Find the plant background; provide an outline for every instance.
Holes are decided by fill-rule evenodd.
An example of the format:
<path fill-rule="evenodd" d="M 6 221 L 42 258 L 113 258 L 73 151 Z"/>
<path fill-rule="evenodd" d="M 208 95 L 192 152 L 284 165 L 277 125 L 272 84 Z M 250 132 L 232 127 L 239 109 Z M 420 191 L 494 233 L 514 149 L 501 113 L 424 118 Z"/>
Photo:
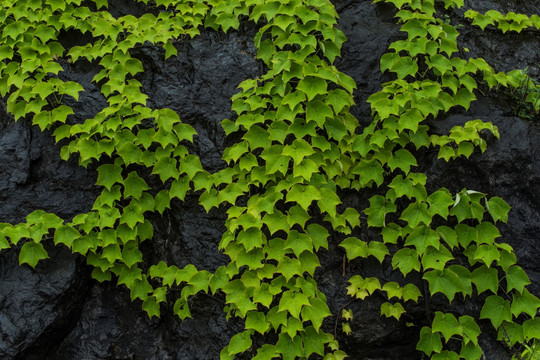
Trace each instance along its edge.
<path fill-rule="evenodd" d="M 0 358 L 14 359 L 215 359 L 232 336 L 243 329 L 243 322 L 233 319 L 225 321 L 222 299 L 198 295 L 191 304 L 192 319 L 180 322 L 170 309 L 162 309 L 162 318 L 149 320 L 138 302 L 131 303 L 127 289 L 108 283 L 100 284 L 90 278 L 90 270 L 83 259 L 51 245 L 48 250 L 52 260 L 40 261 L 35 270 L 18 264 L 17 249 L 0 253 Z M 540 295 L 540 192 L 540 148 L 539 119 L 523 120 L 515 117 L 512 110 L 514 99 L 508 94 L 493 92 L 473 103 L 469 112 L 452 111 L 431 124 L 437 132 L 446 133 L 454 126 L 479 117 L 500 127 L 501 141 L 490 139 L 486 153 L 446 163 L 436 160 L 436 153 L 425 151 L 417 160 L 429 177 L 428 191 L 445 186 L 454 194 L 464 187 L 501 197 L 512 206 L 509 223 L 501 226 L 502 240 L 514 246 L 519 263 L 531 278 L 530 292 Z M 230 99 L 241 81 L 262 74 L 264 70 L 254 58 L 255 52 L 252 42 L 256 27 L 246 22 L 238 31 L 225 34 L 207 30 L 199 37 L 177 43 L 178 56 L 164 61 L 164 50 L 154 47 L 141 47 L 134 55 L 143 62 L 145 72 L 138 75 L 151 107 L 168 107 L 176 111 L 184 122 L 193 125 L 199 135 L 190 149 L 210 173 L 223 168 L 221 153 L 234 139 L 226 139 L 219 122 L 232 116 Z M 27 214 L 37 209 L 55 213 L 65 219 L 89 210 L 99 190 L 94 186 L 97 175 L 93 169 L 83 170 L 75 161 L 63 162 L 51 136 L 23 121 L 16 123 L 0 108 L 0 222 L 22 222 Z M 391 42 L 400 38 L 392 7 L 357 1 L 333 1 L 341 17 L 339 25 L 348 39 L 336 64 L 341 71 L 353 77 L 358 86 L 352 112 L 364 126 L 372 120 L 366 99 L 388 78 L 380 73 L 379 60 Z M 228 261 L 217 249 L 223 229 L 224 215 L 215 209 L 208 214 L 198 204 L 196 195 L 174 203 L 164 216 L 152 218 L 156 231 L 155 239 L 142 243 L 146 261 L 151 264 L 162 260 L 180 267 L 192 262 L 200 269 L 212 271 Z M 462 16 L 465 9 L 512 11 L 528 14 L 540 13 L 540 6 L 531 2 L 470 0 L 464 10 L 447 13 L 452 24 L 462 23 L 460 39 L 472 57 L 482 57 L 499 72 L 528 67 L 532 78 L 540 78 L 540 39 L 538 32 L 515 34 L 479 29 L 468 25 Z M 380 299 L 375 296 L 349 305 L 355 314 L 350 337 L 337 330 L 341 348 L 355 359 L 419 359 L 419 353 L 415 351 L 418 330 L 379 316 Z M 391 269 L 382 268 L 375 259 L 364 261 L 361 268 L 350 265 L 343 268 L 343 249 L 330 240 L 330 249 L 319 254 L 322 267 L 315 273 L 319 286 L 327 296 L 330 309 L 335 313 L 352 299 L 346 295 L 347 280 L 352 274 L 361 273 L 387 280 Z M 74 65 L 64 63 L 62 77 L 80 82 L 85 89 L 77 103 L 69 104 L 81 119 L 92 117 L 106 105 L 97 87 L 89 81 L 98 71 L 89 64 L 79 62 Z M 115 16 L 131 14 L 139 17 L 145 12 L 144 5 L 127 0 L 110 1 L 109 11 Z M 509 355 L 501 344 L 494 342 L 488 333 L 479 339 L 488 359 L 509 359 Z M 90 40 L 68 32 L 60 39 L 66 48 Z M 360 196 L 347 196 L 349 206 L 364 208 L 371 193 Z M 420 317 L 424 310 L 420 301 L 416 314 Z M 324 328 L 333 329 L 331 318 Z"/>

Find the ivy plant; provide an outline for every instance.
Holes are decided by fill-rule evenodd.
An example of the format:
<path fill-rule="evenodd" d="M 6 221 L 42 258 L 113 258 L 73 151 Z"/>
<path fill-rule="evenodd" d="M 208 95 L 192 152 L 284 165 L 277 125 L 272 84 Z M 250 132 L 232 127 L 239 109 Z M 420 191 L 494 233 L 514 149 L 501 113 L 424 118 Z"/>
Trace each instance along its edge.
<path fill-rule="evenodd" d="M 337 12 L 329 0 L 154 0 L 138 0 L 160 11 L 136 17 L 130 15 L 114 18 L 107 10 L 108 0 L 5 0 L 0 6 L 0 95 L 7 98 L 7 108 L 16 120 L 23 118 L 52 133 L 61 146 L 61 159 L 77 158 L 81 166 L 95 165 L 100 193 L 90 211 L 67 220 L 41 210 L 33 211 L 22 224 L 0 224 L 0 249 L 19 247 L 19 262 L 34 267 L 49 256 L 42 243 L 48 239 L 86 257 L 94 279 L 124 284 L 150 317 L 160 316 L 160 304 L 173 300 L 175 313 L 181 320 L 191 316 L 188 300 L 197 293 L 224 294 L 226 317 L 242 317 L 245 329 L 232 337 L 219 356 L 228 360 L 244 353 L 255 359 L 305 359 L 309 358 L 342 359 L 347 356 L 323 323 L 333 315 L 314 277 L 320 265 L 318 253 L 336 239 L 350 261 L 360 261 L 371 256 L 403 275 L 405 283 L 387 282 L 354 274 L 349 280 L 348 295 L 360 300 L 379 292 L 388 299 L 381 306 L 381 315 L 400 321 L 409 303 L 440 293 L 451 303 L 457 298 L 487 295 L 479 314 L 457 316 L 437 310 L 431 323 L 421 328 L 417 349 L 434 359 L 480 359 L 478 318 L 487 320 L 510 345 L 538 340 L 540 300 L 525 287 L 531 282 L 517 263 L 512 247 L 497 240 L 501 235 L 495 225 L 508 220 L 509 206 L 500 198 L 465 189 L 454 195 L 444 187 L 428 194 L 426 187 L 427 176 L 417 170 L 416 151 L 424 147 L 437 149 L 439 158 L 448 161 L 486 149 L 485 131 L 499 137 L 496 126 L 478 119 L 452 128 L 448 135 L 432 135 L 426 121 L 457 106 L 468 109 L 481 82 L 489 87 L 513 85 L 515 74 L 496 73 L 482 58 L 465 60 L 456 56 L 458 31 L 437 17 L 433 0 L 385 0 L 397 6 L 397 18 L 408 39 L 394 42 L 381 60 L 381 71 L 394 74 L 394 80 L 382 84 L 382 90 L 369 97 L 374 121 L 363 130 L 350 111 L 356 82 L 333 65 L 346 38 L 337 26 Z M 204 27 L 225 32 L 237 30 L 241 21 L 253 21 L 258 30 L 254 38 L 258 59 L 266 66 L 266 74 L 242 82 L 231 100 L 235 118 L 222 120 L 223 131 L 240 139 L 222 153 L 227 168 L 210 174 L 186 146 L 197 133 L 171 109 L 151 109 L 136 77 L 143 69 L 143 64 L 129 50 L 147 42 L 165 49 L 165 59 L 177 55 L 176 40 L 197 36 Z M 162 262 L 145 265 L 139 244 L 154 237 L 150 213 L 163 213 L 175 198 L 183 201 L 188 193 L 199 195 L 199 204 L 208 211 L 214 207 L 228 214 L 219 247 L 231 260 L 212 273 L 190 264 L 182 268 Z M 109 104 L 94 117 L 74 124 L 74 110 L 64 103 L 65 95 L 77 101 L 84 88 L 74 81 L 62 81 L 58 75 L 67 63 L 84 59 L 101 66 L 93 79 Z M 344 189 L 360 192 L 376 188 L 379 194 L 370 197 L 368 208 L 345 207 L 339 193 Z M 67 49 L 57 40 L 61 31 L 88 33 L 93 42 Z M 365 214 L 367 226 L 381 233 L 378 238 L 367 242 L 356 237 Z M 410 273 L 418 273 L 430 293 L 421 292 L 419 284 L 407 281 Z M 345 308 L 338 316 L 353 323 L 353 313 Z M 445 7 L 463 6 L 463 0 L 444 0 Z M 352 330 L 348 322 L 341 325 L 346 334 Z M 519 24 L 536 24 L 534 17 Z"/>

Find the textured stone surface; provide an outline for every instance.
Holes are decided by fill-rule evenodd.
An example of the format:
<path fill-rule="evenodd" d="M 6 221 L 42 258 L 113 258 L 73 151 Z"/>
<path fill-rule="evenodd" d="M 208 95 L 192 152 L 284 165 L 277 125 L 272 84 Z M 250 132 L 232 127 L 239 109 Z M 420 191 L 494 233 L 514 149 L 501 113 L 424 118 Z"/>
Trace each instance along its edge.
<path fill-rule="evenodd" d="M 132 303 L 125 288 L 108 283 L 100 284 L 91 279 L 84 260 L 70 254 L 64 249 L 50 247 L 51 260 L 42 261 L 35 270 L 17 264 L 18 249 L 0 252 L 0 359 L 97 359 L 217 359 L 221 350 L 234 334 L 242 330 L 243 323 L 233 319 L 226 321 L 221 298 L 198 295 L 190 306 L 193 318 L 182 322 L 172 315 L 172 308 L 162 308 L 162 318 L 149 320 L 138 301 Z M 503 239 L 514 247 L 519 261 L 533 281 L 532 292 L 540 294 L 539 242 L 540 204 L 539 127 L 513 116 L 511 100 L 495 93 L 479 99 L 467 113 L 457 110 L 431 123 L 434 133 L 445 133 L 453 126 L 478 118 L 494 122 L 500 129 L 501 141 L 489 137 L 486 153 L 447 163 L 435 160 L 435 154 L 429 151 L 418 154 L 420 166 L 428 175 L 430 190 L 445 186 L 455 193 L 464 187 L 502 197 L 513 207 L 508 224 L 500 227 Z M 145 72 L 138 76 L 149 98 L 148 105 L 155 108 L 168 107 L 178 112 L 182 120 L 194 126 L 199 134 L 189 150 L 200 157 L 205 168 L 212 172 L 226 166 L 221 160 L 222 151 L 232 140 L 226 139 L 218 122 L 232 116 L 229 100 L 242 80 L 260 75 L 265 69 L 254 59 L 255 51 L 252 42 L 255 30 L 251 24 L 242 24 L 240 31 L 227 34 L 206 31 L 196 39 L 178 43 L 178 56 L 164 61 L 164 50 L 144 46 L 132 53 L 143 61 Z M 19 222 L 33 210 L 44 209 L 67 219 L 90 208 L 98 192 L 95 171 L 78 167 L 76 161 L 63 162 L 51 136 L 23 121 L 16 123 L 0 108 L 0 222 Z M 346 294 L 347 279 L 352 275 L 376 276 L 383 281 L 403 281 L 386 263 L 382 268 L 374 259 L 345 265 L 338 238 L 331 238 L 329 250 L 320 252 L 322 268 L 315 274 L 334 314 L 344 307 L 354 310 L 353 333 L 348 337 L 337 327 L 336 333 L 343 349 L 354 359 L 420 359 L 415 349 L 418 328 L 405 326 L 405 321 L 423 324 L 430 323 L 430 309 L 448 306 L 443 298 L 435 296 L 430 304 L 420 303 L 408 306 L 403 322 L 379 317 L 379 307 L 384 298 L 375 296 L 365 301 L 353 301 Z M 392 41 L 400 38 L 392 7 L 365 1 L 338 0 L 334 2 L 340 14 L 339 25 L 349 39 L 335 65 L 358 83 L 353 113 L 364 127 L 371 121 L 367 97 L 380 89 L 380 83 L 391 79 L 379 71 L 379 59 Z M 175 201 L 162 217 L 154 215 L 155 239 L 142 244 L 146 264 L 154 264 L 161 260 L 181 266 L 191 263 L 210 272 L 228 261 L 217 249 L 226 216 L 215 209 L 207 215 L 194 196 L 188 196 L 185 202 Z M 531 75 L 537 76 L 540 62 L 540 43 L 537 34 L 503 35 L 490 30 L 485 35 L 465 24 L 460 39 L 471 51 L 467 56 L 484 57 L 498 72 L 529 66 Z M 71 103 L 80 121 L 92 116 L 107 104 L 91 80 L 98 70 L 89 63 L 79 62 L 70 66 L 66 62 L 62 78 L 79 81 L 86 90 L 78 103 Z M 469 0 L 467 6 L 474 9 L 540 13 L 540 7 L 533 2 Z M 508 359 L 509 355 L 489 332 L 480 339 L 487 359 Z M 126 0 L 111 1 L 111 11 L 115 17 L 129 14 L 140 16 L 145 10 Z M 369 194 L 343 193 L 348 206 L 365 207 Z M 463 302 L 450 309 L 457 314 L 479 312 L 479 303 Z M 69 47 L 89 40 L 80 34 L 66 34 L 62 40 Z M 334 333 L 336 318 L 330 318 L 322 325 L 326 331 Z M 378 234 L 363 228 L 357 235 L 365 239 L 375 238 Z M 451 22 L 461 22 L 462 10 L 448 15 Z"/>

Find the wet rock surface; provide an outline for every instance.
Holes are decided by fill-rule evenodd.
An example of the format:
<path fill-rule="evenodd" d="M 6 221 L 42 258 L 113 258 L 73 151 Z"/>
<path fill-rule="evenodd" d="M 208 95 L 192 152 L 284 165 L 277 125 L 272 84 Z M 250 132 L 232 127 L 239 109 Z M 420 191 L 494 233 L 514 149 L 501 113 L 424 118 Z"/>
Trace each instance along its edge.
<path fill-rule="evenodd" d="M 117 359 L 216 359 L 231 337 L 243 328 L 242 322 L 234 319 L 226 321 L 221 298 L 198 295 L 191 304 L 192 319 L 181 322 L 173 315 L 172 308 L 162 308 L 161 318 L 149 320 L 137 300 L 132 303 L 126 288 L 93 281 L 84 260 L 64 249 L 48 246 L 51 259 L 40 262 L 35 271 L 26 266 L 18 266 L 18 249 L 4 250 L 0 255 L 0 359 Z M 540 256 L 540 193 L 540 136 L 537 125 L 514 117 L 510 102 L 502 96 L 489 95 L 474 103 L 469 112 L 454 111 L 430 123 L 435 133 L 447 133 L 451 127 L 478 118 L 492 122 L 500 128 L 501 140 L 489 139 L 485 154 L 474 154 L 469 160 L 436 161 L 434 153 L 419 154 L 419 163 L 428 176 L 430 189 L 445 187 L 455 193 L 465 187 L 504 198 L 512 207 L 508 224 L 501 226 L 502 240 L 513 245 L 519 262 L 531 277 L 533 293 L 540 294 L 540 268 L 537 260 Z M 164 50 L 154 47 L 140 47 L 132 53 L 143 62 L 145 72 L 139 76 L 150 107 L 174 109 L 183 121 L 194 126 L 198 134 L 189 150 L 200 157 L 205 168 L 212 172 L 225 167 L 220 154 L 229 143 L 218 123 L 231 116 L 230 99 L 241 80 L 261 75 L 265 69 L 256 61 L 252 40 L 256 29 L 250 24 L 243 24 L 240 31 L 227 34 L 206 31 L 198 38 L 177 43 L 178 56 L 164 61 Z M 0 221 L 18 223 L 32 210 L 43 209 L 68 219 L 89 209 L 98 193 L 94 186 L 96 175 L 94 170 L 79 167 L 76 160 L 62 161 L 50 133 L 43 133 L 23 120 L 16 123 L 0 108 Z M 332 312 L 337 313 L 344 307 L 353 309 L 352 334 L 347 337 L 332 317 L 323 324 L 325 331 L 336 333 L 342 348 L 354 359 L 421 359 L 415 350 L 418 328 L 406 326 L 405 322 L 430 323 L 426 307 L 446 307 L 445 298 L 432 297 L 432 303 L 409 305 L 404 322 L 379 317 L 379 307 L 384 299 L 374 296 L 364 301 L 353 301 L 346 294 L 347 279 L 352 275 L 376 276 L 383 281 L 404 281 L 387 263 L 382 267 L 373 258 L 361 263 L 343 264 L 343 250 L 337 246 L 341 238 L 330 238 L 329 250 L 320 253 L 322 267 L 316 273 L 318 284 L 327 297 Z M 379 60 L 391 42 L 400 38 L 392 7 L 364 1 L 335 0 L 340 16 L 339 25 L 348 38 L 336 63 L 337 68 L 354 78 L 358 85 L 353 113 L 364 127 L 371 121 L 367 99 L 389 77 L 380 73 Z M 211 272 L 228 261 L 217 249 L 224 227 L 225 214 L 214 210 L 207 215 L 194 196 L 188 196 L 184 202 L 177 201 L 162 215 L 153 217 L 156 239 L 141 244 L 149 265 L 162 260 L 180 267 L 190 263 Z M 540 41 L 537 34 L 503 35 L 494 31 L 483 33 L 467 25 L 460 29 L 462 43 L 472 51 L 467 56 L 484 57 L 498 72 L 529 66 L 531 76 L 537 75 L 540 62 Z M 96 86 L 89 81 L 100 69 L 79 61 L 65 69 L 61 76 L 81 82 L 85 90 L 78 103 L 72 102 L 78 121 L 91 117 L 106 105 Z M 532 2 L 493 0 L 489 1 L 469 0 L 466 5 L 473 9 L 540 13 L 540 7 Z M 509 359 L 509 353 L 488 334 L 480 339 L 487 359 Z M 144 10 L 125 0 L 111 1 L 111 11 L 115 17 L 129 14 L 140 16 Z M 450 309 L 458 314 L 479 312 L 478 304 L 463 302 Z M 350 206 L 365 207 L 368 196 L 346 193 Z M 65 33 L 63 41 L 74 44 L 86 39 Z M 450 21 L 462 21 L 464 11 L 449 12 Z M 377 234 L 365 228 L 358 236 L 373 240 Z"/>

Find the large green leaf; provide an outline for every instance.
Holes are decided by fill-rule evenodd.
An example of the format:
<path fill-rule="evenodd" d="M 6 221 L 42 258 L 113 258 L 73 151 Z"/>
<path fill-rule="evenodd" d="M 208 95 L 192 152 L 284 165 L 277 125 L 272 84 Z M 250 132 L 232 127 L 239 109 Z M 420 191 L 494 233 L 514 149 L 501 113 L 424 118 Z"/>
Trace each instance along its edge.
<path fill-rule="evenodd" d="M 302 91 L 306 94 L 309 101 L 310 101 L 317 95 L 321 94 L 325 94 L 327 90 L 327 84 L 325 80 L 320 78 L 311 76 L 307 76 L 300 80 L 297 86 L 297 89 Z"/>
<path fill-rule="evenodd" d="M 495 328 L 497 328 L 505 321 L 512 322 L 512 317 L 510 305 L 510 301 L 506 300 L 499 296 L 495 295 L 490 295 L 486 300 L 482 308 L 480 315 L 480 319 L 489 319 L 492 323 Z"/>
<path fill-rule="evenodd" d="M 430 292 L 432 295 L 439 292 L 444 294 L 450 302 L 454 299 L 456 293 L 462 292 L 464 286 L 462 281 L 458 275 L 453 271 L 447 268 L 442 271 L 440 270 L 432 270 L 424 273 L 423 278 L 428 281 L 429 285 Z"/>
<path fill-rule="evenodd" d="M 427 354 L 429 357 L 433 352 L 438 353 L 442 350 L 442 343 L 440 337 L 440 333 L 438 332 L 433 333 L 429 327 L 425 326 L 421 329 L 420 335 L 420 339 L 416 347 L 417 350 L 420 350 Z"/>

